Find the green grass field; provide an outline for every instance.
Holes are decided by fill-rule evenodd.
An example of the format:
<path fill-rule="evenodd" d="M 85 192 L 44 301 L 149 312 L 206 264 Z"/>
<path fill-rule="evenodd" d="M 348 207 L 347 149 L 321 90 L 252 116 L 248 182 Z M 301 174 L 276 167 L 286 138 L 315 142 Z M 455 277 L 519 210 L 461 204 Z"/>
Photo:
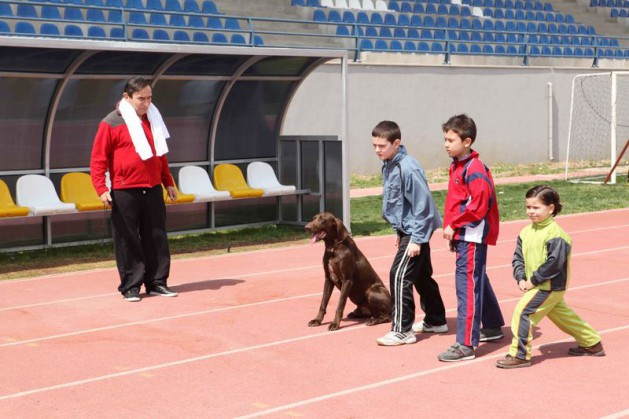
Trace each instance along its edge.
<path fill-rule="evenodd" d="M 78 270 L 115 266 L 112 243 L 106 243 L 68 248 L 59 248 L 11 253 L 0 253 L 0 280 Z M 219 254 L 272 246 L 306 243 L 307 237 L 303 229 L 289 226 L 264 226 L 266 227 L 226 230 L 208 233 L 174 237 L 170 239 L 171 252 L 174 258 L 181 258 L 211 254 Z M 564 206 L 562 214 L 578 213 L 628 207 L 629 204 L 629 186 L 625 183 L 605 186 L 588 184 L 576 184 L 559 181 L 549 182 L 559 192 Z M 392 234 L 392 228 L 381 219 L 381 208 L 382 200 L 380 195 L 351 199 L 351 231 L 355 237 Z M 496 187 L 500 212 L 502 221 L 525 219 L 524 196 L 526 191 L 537 183 L 500 185 Z M 435 191 L 433 195 L 438 207 L 443 208 L 446 195 L 445 191 Z"/>

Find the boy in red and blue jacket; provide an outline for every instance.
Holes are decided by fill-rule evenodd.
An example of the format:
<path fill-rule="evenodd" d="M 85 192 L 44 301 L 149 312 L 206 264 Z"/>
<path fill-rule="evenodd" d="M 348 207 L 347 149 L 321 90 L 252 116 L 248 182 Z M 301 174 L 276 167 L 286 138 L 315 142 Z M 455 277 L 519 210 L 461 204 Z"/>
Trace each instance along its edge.
<path fill-rule="evenodd" d="M 446 362 L 475 359 L 474 348 L 482 341 L 491 341 L 504 337 L 501 328 L 505 323 L 496 297 L 486 274 L 487 246 L 496 244 L 499 230 L 499 215 L 493 178 L 488 168 L 480 161 L 478 153 L 471 149 L 476 137 L 476 126 L 472 118 L 464 114 L 454 116 L 442 125 L 446 150 L 453 161 L 450 169 L 448 191 L 445 204 L 443 237 L 449 241 L 451 250 L 456 251 L 456 261 L 455 282 L 457 297 L 457 331 L 456 342 L 445 352 L 439 355 L 438 360 Z"/>

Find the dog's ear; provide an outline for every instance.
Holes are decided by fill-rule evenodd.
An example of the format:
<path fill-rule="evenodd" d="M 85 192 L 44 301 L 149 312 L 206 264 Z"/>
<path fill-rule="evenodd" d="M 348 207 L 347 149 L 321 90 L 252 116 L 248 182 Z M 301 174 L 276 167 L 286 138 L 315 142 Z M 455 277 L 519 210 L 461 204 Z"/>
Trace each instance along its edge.
<path fill-rule="evenodd" d="M 337 234 L 340 241 L 344 240 L 349 236 L 349 232 L 348 231 L 341 220 L 339 218 L 335 217 L 335 221 L 337 229 Z"/>

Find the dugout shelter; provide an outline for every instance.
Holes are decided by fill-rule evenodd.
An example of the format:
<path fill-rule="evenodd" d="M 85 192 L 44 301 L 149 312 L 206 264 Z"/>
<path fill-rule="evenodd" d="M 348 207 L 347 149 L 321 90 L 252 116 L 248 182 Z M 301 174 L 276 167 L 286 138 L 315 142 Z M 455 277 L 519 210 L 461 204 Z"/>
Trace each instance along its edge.
<path fill-rule="evenodd" d="M 0 176 L 15 201 L 18 181 L 23 176 L 37 174 L 49 178 L 59 195 L 63 175 L 74 172 L 88 173 L 93 139 L 99 123 L 121 97 L 126 79 L 139 75 L 151 80 L 154 90 L 154 102 L 162 114 L 170 132 L 168 159 L 177 184 L 180 169 L 186 166 L 201 166 L 212 178 L 214 169 L 219 164 L 237 165 L 245 175 L 249 163 L 261 161 L 270 164 L 281 182 L 296 186 L 293 194 L 167 205 L 169 234 L 199 232 L 242 226 L 284 223 L 303 224 L 319 211 L 332 211 L 349 225 L 349 184 L 346 145 L 346 51 L 338 51 L 207 45 L 7 37 L 0 37 L 0 123 Z M 109 210 L 78 211 L 64 214 L 0 216 L 0 251 L 68 245 L 99 241 L 110 238 Z M 339 136 L 281 136 L 282 124 L 292 98 L 302 82 L 315 68 L 331 60 L 340 60 L 341 91 L 329 92 L 341 97 L 343 120 Z"/>

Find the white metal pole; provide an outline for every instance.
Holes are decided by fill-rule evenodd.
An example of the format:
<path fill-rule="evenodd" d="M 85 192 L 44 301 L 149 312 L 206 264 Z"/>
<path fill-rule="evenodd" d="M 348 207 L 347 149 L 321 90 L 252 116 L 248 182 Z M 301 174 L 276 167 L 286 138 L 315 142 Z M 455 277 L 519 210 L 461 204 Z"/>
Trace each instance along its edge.
<path fill-rule="evenodd" d="M 568 181 L 568 176 L 570 153 L 570 147 L 572 131 L 573 114 L 574 106 L 574 96 L 576 80 L 581 76 L 578 75 L 573 78 L 572 87 L 571 99 L 570 106 L 570 112 L 568 132 L 568 138 L 566 152 L 566 162 L 565 169 L 564 180 Z"/>
<path fill-rule="evenodd" d="M 341 60 L 342 66 L 342 114 L 341 129 L 342 151 L 342 162 L 343 166 L 342 170 L 343 210 L 343 222 L 348 229 L 351 229 L 350 206 L 350 178 L 348 126 L 348 117 L 349 113 L 348 108 L 348 58 L 346 54 Z"/>
<path fill-rule="evenodd" d="M 611 86 L 611 131 L 610 144 L 611 148 L 610 157 L 610 172 L 613 168 L 614 163 L 616 160 L 616 144 L 617 140 L 616 136 L 617 118 L 617 73 L 612 71 Z M 615 169 L 611 176 L 609 183 L 614 184 L 616 183 L 616 173 Z"/>
<path fill-rule="evenodd" d="M 554 161 L 553 144 L 553 87 L 552 82 L 548 82 L 548 157 L 550 161 Z"/>

